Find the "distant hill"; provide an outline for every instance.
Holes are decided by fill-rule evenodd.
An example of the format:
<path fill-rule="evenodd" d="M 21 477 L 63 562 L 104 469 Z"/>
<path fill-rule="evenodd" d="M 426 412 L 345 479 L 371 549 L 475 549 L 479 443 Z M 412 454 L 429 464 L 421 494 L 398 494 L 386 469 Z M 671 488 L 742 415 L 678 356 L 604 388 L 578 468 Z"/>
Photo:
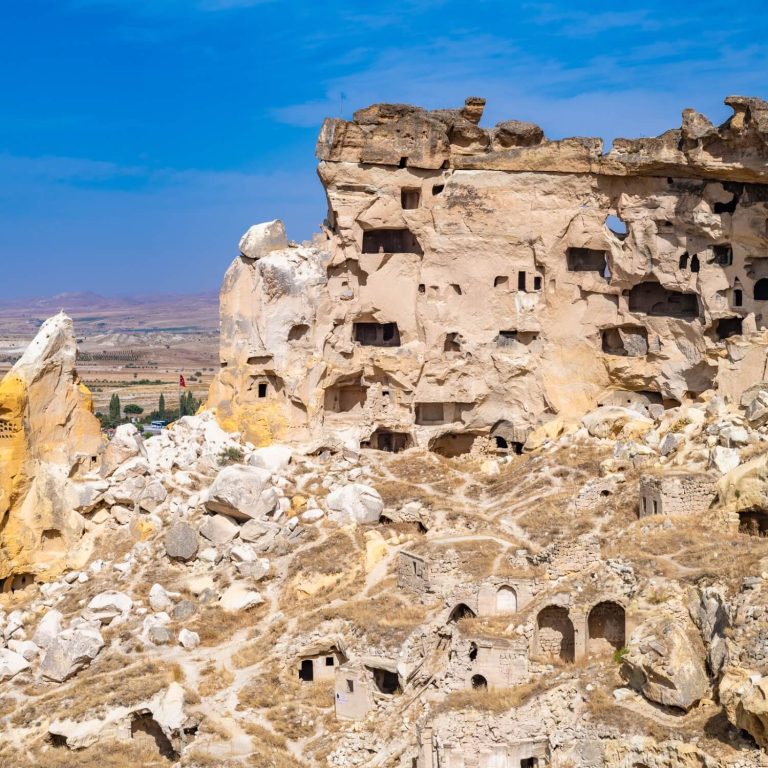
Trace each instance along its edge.
<path fill-rule="evenodd" d="M 163 332 L 180 333 L 218 332 L 218 295 L 213 292 L 186 295 L 176 294 L 151 294 L 136 296 L 107 297 L 91 292 L 67 292 L 47 297 L 39 297 L 20 300 L 0 300 L 0 334 L 28 336 L 33 334 L 46 318 L 63 310 L 74 319 L 78 336 L 89 336 L 94 334 Z"/>

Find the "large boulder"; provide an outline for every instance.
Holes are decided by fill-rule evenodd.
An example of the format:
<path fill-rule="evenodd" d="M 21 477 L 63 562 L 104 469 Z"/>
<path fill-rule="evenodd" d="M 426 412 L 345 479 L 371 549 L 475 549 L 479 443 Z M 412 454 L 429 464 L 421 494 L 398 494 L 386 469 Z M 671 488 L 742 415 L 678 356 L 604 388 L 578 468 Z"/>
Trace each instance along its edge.
<path fill-rule="evenodd" d="M 748 732 L 763 749 L 768 749 L 768 677 L 737 667 L 727 667 L 719 684 L 719 698 L 730 723 L 737 728 Z"/>
<path fill-rule="evenodd" d="M 53 609 L 47 611 L 39 623 L 31 640 L 41 648 L 47 648 L 48 646 L 62 630 L 62 626 L 63 614 L 57 610 Z"/>
<path fill-rule="evenodd" d="M 242 237 L 239 244 L 240 252 L 244 257 L 251 259 L 257 259 L 273 251 L 287 248 L 288 242 L 283 222 L 279 220 L 272 221 L 251 226 Z"/>
<path fill-rule="evenodd" d="M 130 459 L 140 457 L 147 459 L 147 453 L 140 434 L 134 424 L 122 424 L 116 428 L 114 436 L 105 450 L 101 467 L 101 473 L 102 477 L 108 477 L 121 465 Z"/>
<path fill-rule="evenodd" d="M 170 558 L 185 561 L 192 559 L 196 555 L 198 548 L 198 535 L 194 528 L 186 523 L 180 522 L 174 524 L 168 529 L 165 539 L 165 545 L 166 553 Z"/>
<path fill-rule="evenodd" d="M 238 465 L 223 468 L 218 474 L 209 490 L 205 506 L 209 511 L 221 513 L 242 521 L 266 516 L 274 510 L 278 499 L 277 494 L 271 483 L 271 474 L 268 470 L 257 467 Z"/>
<path fill-rule="evenodd" d="M 693 642 L 682 628 L 671 619 L 658 619 L 648 621 L 637 627 L 631 636 L 628 645 L 629 651 L 622 659 L 621 675 L 628 683 L 649 700 L 665 706 L 688 710 L 708 693 L 709 685 L 703 662 Z"/>
<path fill-rule="evenodd" d="M 290 447 L 281 445 L 270 445 L 255 450 L 248 459 L 250 465 L 266 469 L 273 473 L 285 469 L 290 463 L 292 456 L 292 450 Z"/>
<path fill-rule="evenodd" d="M 103 624 L 109 624 L 115 617 L 126 615 L 131 610 L 133 603 L 132 599 L 125 593 L 117 591 L 106 591 L 97 595 L 91 599 L 83 613 L 83 617 L 89 621 L 99 621 Z"/>
<path fill-rule="evenodd" d="M 692 590 L 689 596 L 688 607 L 692 619 L 700 631 L 707 648 L 707 664 L 711 673 L 718 676 L 723 668 L 728 664 L 729 658 L 728 641 L 725 636 L 731 626 L 731 622 L 728 607 L 722 594 L 716 587 L 707 587 L 702 589 Z"/>
<path fill-rule="evenodd" d="M 229 516 L 218 514 L 206 516 L 201 525 L 199 531 L 202 536 L 215 545 L 220 545 L 228 543 L 238 535 L 240 531 L 239 526 Z"/>
<path fill-rule="evenodd" d="M 0 682 L 4 682 L 14 677 L 21 672 L 30 667 L 29 663 L 22 655 L 7 649 L 0 649 Z"/>
<path fill-rule="evenodd" d="M 380 515 L 384 508 L 384 504 L 380 495 L 374 488 L 360 483 L 354 483 L 335 490 L 327 496 L 327 506 L 331 511 L 330 518 L 341 524 L 353 522 L 360 524 L 377 523 Z"/>
<path fill-rule="evenodd" d="M 41 663 L 40 670 L 43 677 L 58 682 L 63 682 L 74 675 L 89 664 L 98 654 L 104 645 L 104 641 L 99 631 L 91 626 L 84 626 L 63 631 L 49 644 Z"/>
<path fill-rule="evenodd" d="M 235 612 L 247 609 L 265 602 L 259 592 L 250 589 L 244 584 L 235 582 L 228 587 L 221 596 L 220 605 L 226 611 Z"/>

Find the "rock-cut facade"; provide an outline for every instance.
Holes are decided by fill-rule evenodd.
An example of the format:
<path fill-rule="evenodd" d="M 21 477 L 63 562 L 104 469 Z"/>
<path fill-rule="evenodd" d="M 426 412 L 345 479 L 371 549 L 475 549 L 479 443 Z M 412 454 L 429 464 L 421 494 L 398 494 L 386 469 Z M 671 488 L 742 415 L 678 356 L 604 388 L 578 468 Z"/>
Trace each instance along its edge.
<path fill-rule="evenodd" d="M 538 126 L 511 120 L 487 129 L 479 125 L 485 100 L 470 97 L 462 109 L 429 111 L 414 106 L 381 104 L 357 111 L 352 120 L 326 119 L 317 142 L 318 170 L 329 208 L 321 235 L 305 245 L 289 244 L 279 221 L 250 228 L 222 285 L 221 370 L 210 396 L 222 423 L 258 443 L 280 440 L 355 441 L 389 451 L 417 444 L 451 456 L 468 450 L 477 436 L 488 436 L 501 448 L 518 448 L 533 429 L 555 418 L 577 417 L 597 405 L 676 405 L 717 385 L 719 375 L 739 365 L 735 342 L 768 326 L 768 103 L 752 98 L 729 97 L 733 115 L 719 128 L 693 110 L 684 110 L 682 126 L 651 139 L 617 139 L 607 154 L 599 138 L 546 139 Z"/>

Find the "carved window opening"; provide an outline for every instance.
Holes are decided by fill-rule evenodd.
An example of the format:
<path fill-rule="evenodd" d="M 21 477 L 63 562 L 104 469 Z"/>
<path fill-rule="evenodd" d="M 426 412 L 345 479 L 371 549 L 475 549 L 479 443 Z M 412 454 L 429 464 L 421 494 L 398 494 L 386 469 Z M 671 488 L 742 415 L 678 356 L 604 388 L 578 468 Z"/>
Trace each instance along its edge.
<path fill-rule="evenodd" d="M 445 422 L 445 408 L 443 403 L 416 403 L 416 423 L 419 425 L 424 425 L 441 424 Z"/>
<path fill-rule="evenodd" d="M 426 288 L 425 284 L 419 284 L 418 287 L 418 293 L 421 294 L 425 294 L 426 292 Z"/>
<path fill-rule="evenodd" d="M 370 439 L 370 447 L 374 449 L 393 453 L 397 453 L 411 446 L 411 439 L 409 433 L 391 431 L 382 429 L 377 429 L 372 435 Z"/>
<path fill-rule="evenodd" d="M 686 270 L 688 267 L 689 253 L 685 252 L 679 257 L 679 268 L 682 270 Z"/>
<path fill-rule="evenodd" d="M 742 334 L 742 318 L 722 318 L 716 321 L 716 326 L 715 330 L 717 339 L 721 341 L 733 336 Z"/>
<path fill-rule="evenodd" d="M 379 692 L 386 695 L 393 695 L 400 689 L 399 678 L 397 673 L 387 670 L 379 668 L 372 668 L 374 683 Z"/>
<path fill-rule="evenodd" d="M 766 511 L 756 508 L 739 511 L 739 532 L 744 534 L 763 537 L 768 536 L 768 514 Z"/>
<path fill-rule="evenodd" d="M 494 279 L 494 288 L 500 288 L 508 286 L 508 276 L 496 276 Z"/>
<path fill-rule="evenodd" d="M 698 306 L 697 295 L 692 293 L 683 293 L 667 289 L 657 282 L 645 282 L 634 286 L 629 292 L 629 311 L 656 316 L 666 316 L 687 319 L 694 319 L 698 314 Z"/>
<path fill-rule="evenodd" d="M 445 186 L 444 184 L 439 184 L 437 185 L 433 185 L 432 190 L 432 194 L 433 196 L 437 196 L 443 193 Z"/>
<path fill-rule="evenodd" d="M 487 680 L 483 675 L 477 674 L 472 676 L 471 680 L 471 684 L 473 689 L 487 689 L 488 685 Z"/>
<path fill-rule="evenodd" d="M 398 229 L 378 229 L 368 230 L 363 232 L 362 252 L 367 254 L 392 253 L 412 253 L 422 256 L 423 252 L 418 240 L 409 229 L 404 228 Z"/>
<path fill-rule="evenodd" d="M 713 247 L 714 263 L 720 266 L 731 266 L 733 262 L 733 254 L 732 247 L 728 244 L 723 245 L 717 245 Z"/>
<path fill-rule="evenodd" d="M 267 397 L 268 391 L 268 384 L 265 382 L 259 382 L 257 388 L 257 392 L 258 398 L 263 399 Z"/>
<path fill-rule="evenodd" d="M 401 207 L 405 210 L 410 210 L 419 208 L 420 204 L 421 193 L 419 189 L 413 188 L 405 188 L 401 190 Z"/>
<path fill-rule="evenodd" d="M 739 199 L 739 195 L 734 194 L 732 199 L 727 202 L 716 202 L 714 205 L 714 214 L 731 214 L 735 212 Z"/>
<path fill-rule="evenodd" d="M 542 277 L 540 276 L 534 276 L 534 291 L 540 291 L 542 288 Z"/>
<path fill-rule="evenodd" d="M 584 248 L 568 248 L 566 252 L 567 267 L 568 271 L 575 272 L 597 272 L 605 278 L 607 267 L 606 251 Z"/>
<path fill-rule="evenodd" d="M 361 322 L 353 324 L 355 341 L 362 346 L 395 347 L 400 345 L 400 336 L 398 327 L 396 323 L 383 323 Z"/>
<path fill-rule="evenodd" d="M 468 656 L 471 662 L 472 661 L 476 660 L 478 652 L 478 647 L 475 642 L 471 642 L 469 651 Z"/>
<path fill-rule="evenodd" d="M 643 357 L 648 353 L 648 337 L 647 330 L 642 326 L 625 325 L 607 328 L 602 330 L 601 335 L 602 351 L 606 354 L 618 356 Z"/>
<path fill-rule="evenodd" d="M 292 326 L 289 332 L 288 339 L 290 341 L 299 341 L 305 338 L 308 334 L 310 330 L 309 325 L 305 324 L 298 324 L 293 326 Z"/>
<path fill-rule="evenodd" d="M 757 301 L 763 301 L 768 300 L 768 278 L 762 278 L 755 283 L 754 290 L 754 299 Z"/>
<path fill-rule="evenodd" d="M 690 271 L 693 273 L 698 273 L 700 270 L 700 261 L 698 255 L 694 254 L 691 259 L 690 266 Z"/>
<path fill-rule="evenodd" d="M 527 292 L 527 286 L 526 271 L 518 271 L 518 290 L 523 292 Z"/>
<path fill-rule="evenodd" d="M 456 332 L 451 332 L 446 335 L 444 343 L 444 351 L 449 352 L 460 352 L 461 349 L 459 339 L 459 334 Z"/>
<path fill-rule="evenodd" d="M 628 226 L 621 218 L 616 215 L 610 214 L 606 219 L 605 224 L 607 227 L 618 239 L 623 240 L 628 236 Z"/>
<path fill-rule="evenodd" d="M 456 295 L 461 295 L 463 294 L 461 286 L 458 284 L 451 284 L 451 288 Z"/>

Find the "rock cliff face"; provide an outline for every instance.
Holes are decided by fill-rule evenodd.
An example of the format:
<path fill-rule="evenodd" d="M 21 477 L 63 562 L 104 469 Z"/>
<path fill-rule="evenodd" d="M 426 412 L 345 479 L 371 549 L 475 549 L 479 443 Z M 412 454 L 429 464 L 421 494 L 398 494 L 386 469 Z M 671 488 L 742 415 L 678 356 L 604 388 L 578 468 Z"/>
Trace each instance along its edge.
<path fill-rule="evenodd" d="M 538 126 L 511 121 L 486 130 L 478 125 L 485 101 L 469 98 L 463 109 L 430 111 L 405 105 L 376 105 L 356 112 L 352 121 L 326 119 L 318 141 L 319 172 L 329 203 L 324 240 L 305 247 L 289 246 L 278 221 L 247 233 L 222 288 L 222 372 L 210 398 L 224 424 L 243 429 L 252 440 L 325 438 L 350 433 L 371 447 L 392 450 L 415 444 L 449 455 L 467 452 L 477 436 L 491 436 L 501 448 L 523 443 L 532 429 L 558 416 L 568 420 L 599 404 L 677 404 L 718 384 L 762 380 L 762 363 L 739 348 L 739 338 L 765 328 L 768 303 L 768 105 L 756 99 L 730 97 L 734 115 L 719 129 L 693 110 L 684 111 L 682 127 L 654 139 L 618 140 L 606 155 L 599 139 L 546 140 Z"/>
<path fill-rule="evenodd" d="M 79 381 L 76 371 L 76 343 L 71 320 L 62 313 L 46 321 L 22 357 L 0 383 L 0 579 L 29 571 L 38 572 L 57 563 L 79 538 L 83 528 L 82 518 L 73 508 L 74 483 L 69 478 L 97 468 L 102 447 L 99 422 L 91 412 L 90 392 Z"/>

